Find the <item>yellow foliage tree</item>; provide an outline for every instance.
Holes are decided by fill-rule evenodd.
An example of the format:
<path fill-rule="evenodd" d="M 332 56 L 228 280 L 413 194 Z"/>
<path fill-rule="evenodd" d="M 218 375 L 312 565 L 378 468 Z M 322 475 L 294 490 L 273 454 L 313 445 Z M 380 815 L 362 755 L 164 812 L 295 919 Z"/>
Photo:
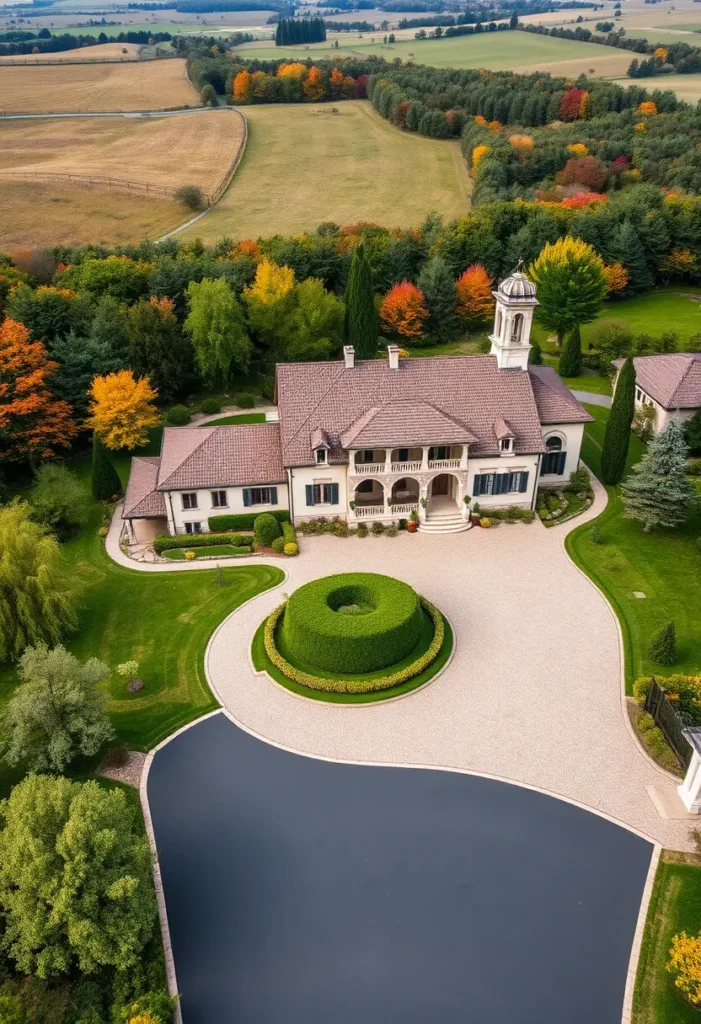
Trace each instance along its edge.
<path fill-rule="evenodd" d="M 661 273 L 674 276 L 682 276 L 696 272 L 697 268 L 697 261 L 695 256 L 691 250 L 682 248 L 674 248 L 664 257 L 660 263 L 660 269 Z"/>
<path fill-rule="evenodd" d="M 652 115 L 657 114 L 657 107 L 655 102 L 651 101 L 643 101 L 638 105 L 637 109 L 638 113 L 646 115 Z"/>
<path fill-rule="evenodd" d="M 109 449 L 116 450 L 124 448 L 132 450 L 147 443 L 149 429 L 158 425 L 161 419 L 153 404 L 158 392 L 152 388 L 147 377 L 135 378 L 132 370 L 123 370 L 94 378 L 90 388 L 90 416 L 86 422 Z"/>
<path fill-rule="evenodd" d="M 689 936 L 683 931 L 673 937 L 666 969 L 674 976 L 674 985 L 683 995 L 691 1005 L 697 1008 L 701 1008 L 701 936 Z"/>
<path fill-rule="evenodd" d="M 567 146 L 567 151 L 574 155 L 576 157 L 583 157 L 588 155 L 588 149 L 586 145 L 582 143 L 575 143 Z"/>
<path fill-rule="evenodd" d="M 250 102 L 252 85 L 252 75 L 246 70 L 242 70 L 235 76 L 233 86 L 233 99 L 235 103 L 242 104 L 246 104 Z"/>
<path fill-rule="evenodd" d="M 659 59 L 661 62 L 666 63 L 668 55 L 668 51 L 664 47 L 660 46 L 655 49 L 654 54 L 655 58 Z"/>
<path fill-rule="evenodd" d="M 526 153 L 532 151 L 534 147 L 534 139 L 527 135 L 519 134 L 515 134 L 509 137 L 509 141 L 513 149 L 521 153 Z"/>
<path fill-rule="evenodd" d="M 304 78 L 309 70 L 305 64 L 298 62 L 291 62 L 293 63 L 284 64 L 279 66 L 277 72 L 277 77 L 287 77 L 300 79 Z"/>
<path fill-rule="evenodd" d="M 623 290 L 628 285 L 629 277 L 627 270 L 620 262 L 617 261 L 603 267 L 604 275 L 606 280 L 607 290 L 609 294 Z"/>
<path fill-rule="evenodd" d="M 128 1019 L 127 1024 L 162 1024 L 161 1018 L 154 1015 L 148 1011 L 140 1013 Z"/>
<path fill-rule="evenodd" d="M 479 145 L 473 148 L 472 155 L 472 171 L 475 172 L 480 162 L 490 151 L 490 146 L 484 145 Z"/>
<path fill-rule="evenodd" d="M 645 133 L 647 129 L 647 124 L 643 121 L 635 124 L 634 126 L 634 130 L 639 133 Z"/>
<path fill-rule="evenodd" d="M 263 304 L 269 304 L 282 298 L 288 294 L 295 285 L 295 275 L 293 270 L 286 266 L 280 266 L 265 258 L 257 266 L 255 281 L 244 290 L 245 298 L 255 300 Z"/>

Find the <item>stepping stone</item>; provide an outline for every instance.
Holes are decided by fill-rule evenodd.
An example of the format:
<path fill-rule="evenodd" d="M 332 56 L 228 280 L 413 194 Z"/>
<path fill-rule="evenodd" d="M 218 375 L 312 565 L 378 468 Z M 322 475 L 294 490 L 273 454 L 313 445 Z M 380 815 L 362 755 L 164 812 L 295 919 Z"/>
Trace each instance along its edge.
<path fill-rule="evenodd" d="M 633 596 L 638 599 L 644 599 L 646 598 L 646 594 L 644 592 L 640 591 L 633 591 Z"/>

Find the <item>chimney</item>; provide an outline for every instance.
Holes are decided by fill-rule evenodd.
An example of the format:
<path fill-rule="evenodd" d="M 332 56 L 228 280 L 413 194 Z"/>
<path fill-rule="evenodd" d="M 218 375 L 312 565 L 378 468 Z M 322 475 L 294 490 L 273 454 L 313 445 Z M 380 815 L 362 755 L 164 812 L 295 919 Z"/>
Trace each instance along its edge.
<path fill-rule="evenodd" d="M 355 354 L 354 347 L 350 345 L 346 345 L 343 349 L 344 360 L 345 364 L 345 368 L 350 369 L 354 368 L 354 364 Z"/>
<path fill-rule="evenodd" d="M 399 347 L 394 344 L 389 344 L 387 348 L 390 370 L 399 370 Z"/>

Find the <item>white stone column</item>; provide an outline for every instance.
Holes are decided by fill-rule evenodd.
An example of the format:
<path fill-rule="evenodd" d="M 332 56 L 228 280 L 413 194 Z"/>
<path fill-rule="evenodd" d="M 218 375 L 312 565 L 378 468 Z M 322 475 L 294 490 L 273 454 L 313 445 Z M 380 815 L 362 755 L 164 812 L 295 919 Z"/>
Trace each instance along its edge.
<path fill-rule="evenodd" d="M 385 461 L 384 472 L 388 474 L 391 473 L 391 461 L 392 449 L 385 449 Z"/>
<path fill-rule="evenodd" d="M 423 447 L 422 451 L 422 455 L 421 472 L 428 472 L 428 457 L 429 447 Z"/>
<path fill-rule="evenodd" d="M 677 788 L 680 798 L 689 812 L 697 814 L 701 813 L 701 755 L 695 750 L 683 781 Z"/>

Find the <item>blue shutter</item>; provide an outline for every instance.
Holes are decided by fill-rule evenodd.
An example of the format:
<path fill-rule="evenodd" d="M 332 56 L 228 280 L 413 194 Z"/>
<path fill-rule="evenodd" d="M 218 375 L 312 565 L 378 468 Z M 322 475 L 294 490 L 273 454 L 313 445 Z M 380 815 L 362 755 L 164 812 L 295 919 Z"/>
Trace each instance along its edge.
<path fill-rule="evenodd" d="M 275 505 L 278 503 L 277 494 L 277 487 L 270 487 L 270 500 L 271 504 Z"/>
<path fill-rule="evenodd" d="M 520 489 L 520 493 L 524 493 L 527 491 L 529 474 L 528 472 L 521 472 Z"/>
<path fill-rule="evenodd" d="M 473 497 L 478 497 L 481 493 L 481 475 L 475 475 L 473 482 Z"/>
<path fill-rule="evenodd" d="M 315 504 L 314 497 L 314 489 L 313 485 L 306 485 L 305 489 L 306 493 L 306 502 L 307 506 L 312 506 Z"/>
<path fill-rule="evenodd" d="M 566 452 L 559 452 L 558 455 L 556 470 L 557 475 L 563 475 L 564 471 L 566 459 Z"/>
<path fill-rule="evenodd" d="M 251 492 L 250 488 L 243 488 L 243 501 L 244 507 L 249 507 L 251 504 Z"/>
<path fill-rule="evenodd" d="M 331 483 L 331 504 L 335 505 L 339 504 L 339 485 L 336 483 Z"/>

